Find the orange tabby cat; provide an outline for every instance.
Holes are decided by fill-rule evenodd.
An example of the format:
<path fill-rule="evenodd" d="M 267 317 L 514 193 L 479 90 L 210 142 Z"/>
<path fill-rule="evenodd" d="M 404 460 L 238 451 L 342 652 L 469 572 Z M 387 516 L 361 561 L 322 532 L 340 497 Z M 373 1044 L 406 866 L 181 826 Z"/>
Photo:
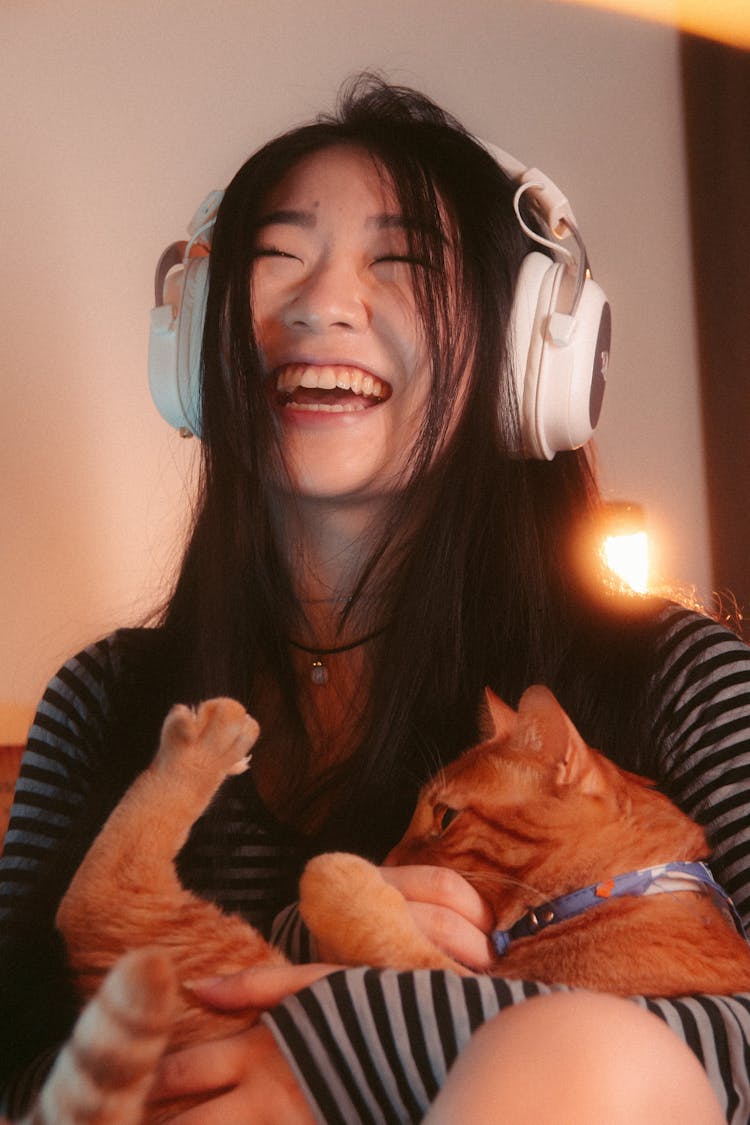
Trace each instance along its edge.
<path fill-rule="evenodd" d="M 696 860 L 709 854 L 704 832 L 645 780 L 624 771 L 587 746 L 548 689 L 533 686 L 522 697 L 517 714 L 487 691 L 490 739 L 466 753 L 423 789 L 407 833 L 386 859 L 386 864 L 435 864 L 453 868 L 470 881 L 494 910 L 500 949 L 494 975 L 584 987 L 625 995 L 683 995 L 697 992 L 728 993 L 750 989 L 750 947 L 724 915 L 709 886 L 678 874 L 665 882 L 669 893 L 654 893 L 665 879 L 661 875 L 648 893 L 618 895 L 619 877 L 655 866 Z M 340 854 L 311 861 L 301 883 L 303 916 L 320 938 L 323 957 L 336 961 L 354 959 L 380 967 L 444 966 L 451 963 L 418 932 L 400 896 L 360 859 Z M 582 899 L 589 907 L 565 920 L 548 922 L 545 913 L 553 900 L 579 892 L 572 907 Z M 507 934 L 526 915 L 525 937 Z"/>
<path fill-rule="evenodd" d="M 600 906 L 511 942 L 496 964 L 496 975 L 571 984 L 624 994 L 674 995 L 702 991 L 725 993 L 750 989 L 750 950 L 700 884 L 668 893 L 606 898 L 612 880 L 630 870 L 702 857 L 708 852 L 703 832 L 644 780 L 622 771 L 586 745 L 547 689 L 528 689 L 517 714 L 487 692 L 490 738 L 461 757 L 424 788 L 407 834 L 386 859 L 387 864 L 424 863 L 450 866 L 466 877 L 492 906 L 499 931 L 506 931 L 532 908 L 596 883 Z M 284 958 L 238 917 L 227 915 L 181 888 L 172 862 L 225 776 L 244 770 L 258 725 L 232 700 L 212 700 L 194 712 L 178 706 L 168 715 L 155 761 L 133 784 L 94 842 L 62 902 L 57 919 L 84 996 L 92 995 L 105 972 L 128 949 L 157 944 L 169 954 L 180 981 L 231 972 L 257 962 L 283 963 Z M 312 859 L 301 880 L 301 910 L 327 961 L 398 968 L 434 967 L 469 972 L 442 953 L 415 927 L 402 895 L 383 881 L 377 868 L 359 857 L 337 853 Z M 183 989 L 179 994 L 170 1048 L 198 1038 L 216 1037 L 250 1023 L 256 1014 L 208 1011 Z M 136 1051 L 139 1040 L 126 1028 L 121 1036 L 123 1058 Z M 175 1111 L 174 1105 L 148 1110 L 143 1121 L 158 1122 Z M 95 1000 L 92 1019 L 103 1018 Z"/>

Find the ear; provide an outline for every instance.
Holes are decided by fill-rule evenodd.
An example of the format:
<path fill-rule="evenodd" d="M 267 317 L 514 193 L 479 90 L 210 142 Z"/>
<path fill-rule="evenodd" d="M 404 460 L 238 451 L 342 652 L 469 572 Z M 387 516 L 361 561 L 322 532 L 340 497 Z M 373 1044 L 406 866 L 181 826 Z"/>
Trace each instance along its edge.
<path fill-rule="evenodd" d="M 590 796 L 602 792 L 604 781 L 599 765 L 598 754 L 587 745 L 566 713 L 546 686 L 535 685 L 525 691 L 519 703 L 517 739 L 522 746 L 544 756 L 553 768 L 553 783 L 557 789 L 574 787 Z"/>
<path fill-rule="evenodd" d="M 484 703 L 479 712 L 479 726 L 482 738 L 487 741 L 504 739 L 508 737 L 515 731 L 517 722 L 517 714 L 494 693 L 490 687 L 485 687 L 484 696 Z"/>

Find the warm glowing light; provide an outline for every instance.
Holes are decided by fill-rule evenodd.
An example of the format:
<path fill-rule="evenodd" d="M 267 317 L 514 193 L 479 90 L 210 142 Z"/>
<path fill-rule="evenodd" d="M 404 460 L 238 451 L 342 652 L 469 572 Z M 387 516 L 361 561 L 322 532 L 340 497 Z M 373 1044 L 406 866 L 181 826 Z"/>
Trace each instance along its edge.
<path fill-rule="evenodd" d="M 622 586 L 637 593 L 646 593 L 649 587 L 649 546 L 643 509 L 639 504 L 618 501 L 605 504 L 599 526 L 598 545 L 602 560 L 612 575 L 616 576 Z"/>
<path fill-rule="evenodd" d="M 745 0 L 563 0 L 565 2 L 599 8 L 675 26 L 687 32 L 715 39 L 742 48 L 750 48 L 750 4 Z"/>
<path fill-rule="evenodd" d="M 645 593 L 648 588 L 649 567 L 648 562 L 648 539 L 645 531 L 639 531 L 629 534 L 611 535 L 606 538 L 603 545 L 603 553 L 606 564 L 624 583 L 638 593 Z"/>

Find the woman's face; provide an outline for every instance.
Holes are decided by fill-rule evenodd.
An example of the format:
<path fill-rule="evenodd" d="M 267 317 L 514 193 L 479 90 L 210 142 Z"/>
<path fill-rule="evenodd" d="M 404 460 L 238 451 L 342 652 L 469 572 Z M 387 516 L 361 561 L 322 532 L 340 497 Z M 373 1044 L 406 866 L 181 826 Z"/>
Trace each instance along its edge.
<path fill-rule="evenodd" d="M 394 191 L 366 150 L 338 145 L 303 158 L 268 195 L 260 220 L 251 283 L 255 329 L 268 379 L 269 394 L 280 419 L 284 452 L 294 490 L 300 497 L 341 502 L 371 498 L 392 491 L 409 462 L 431 388 L 428 354 L 413 291 L 408 234 Z"/>

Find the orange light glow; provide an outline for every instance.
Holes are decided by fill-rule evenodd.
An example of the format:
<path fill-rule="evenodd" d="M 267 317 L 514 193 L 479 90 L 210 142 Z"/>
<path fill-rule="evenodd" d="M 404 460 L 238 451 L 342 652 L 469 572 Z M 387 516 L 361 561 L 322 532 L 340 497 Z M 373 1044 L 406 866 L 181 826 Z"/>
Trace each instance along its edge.
<path fill-rule="evenodd" d="M 605 505 L 599 545 L 601 556 L 607 568 L 627 589 L 640 593 L 646 593 L 649 588 L 649 546 L 643 509 L 640 505 L 627 502 L 612 502 Z"/>
<path fill-rule="evenodd" d="M 603 545 L 603 553 L 606 564 L 625 584 L 638 593 L 645 593 L 648 589 L 649 564 L 648 555 L 648 540 L 645 530 L 629 534 L 607 536 Z"/>
<path fill-rule="evenodd" d="M 718 40 L 734 46 L 746 49 L 750 49 L 750 5 L 747 0 L 556 0 L 562 2 L 598 8 L 674 26 L 686 32 Z"/>

